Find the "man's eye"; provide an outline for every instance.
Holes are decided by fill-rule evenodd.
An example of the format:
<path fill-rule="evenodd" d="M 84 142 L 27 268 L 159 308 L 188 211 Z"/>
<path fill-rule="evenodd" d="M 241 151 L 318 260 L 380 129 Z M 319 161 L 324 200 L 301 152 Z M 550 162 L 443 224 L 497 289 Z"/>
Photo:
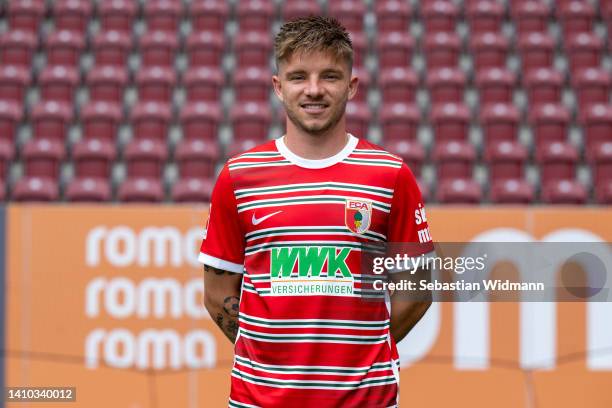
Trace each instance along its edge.
<path fill-rule="evenodd" d="M 337 75 L 329 74 L 331 75 L 326 75 L 325 78 L 328 79 L 334 80 L 338 79 L 338 76 Z"/>
<path fill-rule="evenodd" d="M 301 80 L 305 78 L 302 76 L 293 76 L 288 79 L 290 80 Z"/>

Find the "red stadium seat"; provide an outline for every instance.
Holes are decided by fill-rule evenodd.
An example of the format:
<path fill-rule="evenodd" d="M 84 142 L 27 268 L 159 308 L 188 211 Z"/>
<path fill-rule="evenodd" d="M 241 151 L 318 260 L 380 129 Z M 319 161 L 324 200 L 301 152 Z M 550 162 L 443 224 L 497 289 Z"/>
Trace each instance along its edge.
<path fill-rule="evenodd" d="M 83 137 L 86 139 L 100 139 L 114 143 L 117 138 L 118 128 L 122 118 L 122 114 L 121 107 L 117 104 L 110 102 L 98 101 L 88 103 L 81 108 L 81 118 L 83 125 Z"/>
<path fill-rule="evenodd" d="M 522 144 L 517 141 L 502 141 L 495 143 L 491 143 L 487 145 L 485 157 L 489 170 L 489 178 L 492 183 L 499 180 L 519 179 L 523 179 L 524 168 L 528 153 L 526 148 Z"/>
<path fill-rule="evenodd" d="M 125 67 L 127 63 L 130 50 L 132 46 L 132 42 L 130 37 L 127 33 L 119 31 L 104 31 L 97 34 L 93 41 L 93 50 L 94 52 L 96 65 L 100 66 L 105 65 L 110 65 L 120 67 Z"/>
<path fill-rule="evenodd" d="M 255 102 L 249 102 L 245 103 L 240 103 L 233 106 L 230 113 L 230 117 L 233 129 L 233 139 L 235 142 L 243 139 L 254 139 L 262 142 L 267 139 L 269 129 L 271 122 L 271 112 L 269 104 L 263 104 Z"/>
<path fill-rule="evenodd" d="M 587 199 L 587 193 L 585 187 L 579 182 L 575 180 L 555 180 L 544 185 L 542 191 L 542 201 L 547 204 L 578 205 L 585 204 Z"/>
<path fill-rule="evenodd" d="M 358 89 L 352 100 L 356 102 L 367 102 L 368 94 L 371 82 L 371 78 L 369 73 L 366 68 L 358 67 L 353 67 L 353 72 L 351 73 L 359 78 Z"/>
<path fill-rule="evenodd" d="M 66 103 L 54 101 L 47 101 L 45 102 L 40 102 L 34 106 L 31 116 L 34 130 L 33 135 L 37 138 L 48 138 L 63 143 L 67 134 L 68 127 L 73 117 L 72 106 Z"/>
<path fill-rule="evenodd" d="M 229 14 L 229 5 L 226 1 L 210 0 L 203 0 L 201 1 L 193 2 L 190 6 L 189 14 L 191 17 L 193 32 L 214 31 L 214 32 L 223 33 Z"/>
<path fill-rule="evenodd" d="M 430 102 L 433 104 L 438 104 L 450 102 L 462 102 L 464 98 L 464 94 L 466 83 L 466 77 L 462 70 L 458 68 L 443 68 L 437 69 L 429 70 L 427 74 L 427 85 L 430 97 Z"/>
<path fill-rule="evenodd" d="M 425 31 L 429 34 L 439 32 L 455 32 L 455 24 L 459 15 L 459 10 L 451 1 L 437 1 L 425 2 L 422 7 L 422 15 L 424 22 Z"/>
<path fill-rule="evenodd" d="M 432 124 L 435 137 L 436 143 L 440 143 L 448 141 L 466 141 L 468 137 L 468 130 L 470 119 L 469 109 L 465 104 L 451 103 L 438 105 L 433 106 L 430 115 L 430 120 Z"/>
<path fill-rule="evenodd" d="M 584 138 L 587 149 L 587 152 L 592 151 L 601 143 L 612 141 L 612 104 L 595 104 L 589 106 L 585 111 L 582 118 L 584 133 Z"/>
<path fill-rule="evenodd" d="M 181 178 L 192 178 L 203 179 L 212 178 L 215 173 L 215 166 L 220 157 L 219 147 L 217 143 L 209 143 L 196 139 L 188 139 L 182 141 L 176 146 L 175 159 L 178 165 L 179 171 Z"/>
<path fill-rule="evenodd" d="M 414 141 L 417 137 L 417 131 L 420 119 L 420 113 L 418 108 L 415 104 L 398 103 L 384 104 L 380 114 L 380 123 L 382 127 L 383 137 L 387 144 L 396 141 Z"/>
<path fill-rule="evenodd" d="M 110 200 L 112 196 L 110 183 L 106 179 L 92 178 L 78 178 L 71 181 L 66 188 L 66 199 L 71 202 L 83 202 L 87 203 L 94 202 L 105 202 Z"/>
<path fill-rule="evenodd" d="M 192 102 L 185 105 L 181 111 L 180 118 L 184 138 L 191 140 L 196 140 L 205 141 L 208 143 L 217 143 L 218 135 L 218 128 L 222 117 L 222 113 L 219 104 L 207 102 Z"/>
<path fill-rule="evenodd" d="M 468 5 L 466 14 L 468 22 L 470 26 L 470 33 L 475 34 L 490 32 L 498 32 L 501 30 L 504 14 L 504 5 L 497 1 L 479 1 Z"/>
<path fill-rule="evenodd" d="M 15 149 L 14 145 L 11 141 L 4 139 L 0 139 L 0 184 L 0 196 L 4 197 L 5 187 L 4 183 L 8 178 L 10 167 L 10 161 L 14 158 L 15 154 Z"/>
<path fill-rule="evenodd" d="M 244 0 L 237 3 L 237 14 L 239 26 L 241 31 L 268 31 L 272 24 L 275 12 L 275 6 L 273 0 Z"/>
<path fill-rule="evenodd" d="M 175 32 L 157 31 L 149 31 L 140 38 L 139 45 L 141 54 L 142 62 L 141 66 L 145 67 L 160 66 L 172 68 L 174 65 L 175 54 L 178 47 L 178 41 Z"/>
<path fill-rule="evenodd" d="M 289 21 L 294 20 L 298 18 L 306 17 L 310 15 L 317 15 L 322 14 L 322 8 L 317 2 L 313 2 L 309 0 L 290 0 L 288 1 L 284 1 L 281 3 L 282 11 L 282 19 L 285 21 Z"/>
<path fill-rule="evenodd" d="M 552 142 L 543 146 L 536 156 L 536 158 L 540 166 L 540 180 L 544 186 L 551 181 L 556 180 L 571 180 L 575 179 L 576 171 L 576 166 L 578 159 L 578 154 L 576 148 L 568 142 Z"/>
<path fill-rule="evenodd" d="M 361 137 L 367 137 L 370 122 L 372 117 L 368 103 L 363 103 L 352 101 L 348 101 L 346 108 L 346 124 L 347 132 L 352 133 Z"/>
<path fill-rule="evenodd" d="M 144 15 L 147 25 L 147 31 L 165 31 L 173 34 L 177 32 L 179 23 L 183 13 L 182 6 L 182 2 L 178 1 L 162 0 L 149 0 L 144 3 Z"/>
<path fill-rule="evenodd" d="M 364 28 L 364 17 L 366 13 L 366 6 L 364 2 L 356 2 L 349 0 L 339 0 L 335 1 L 328 2 L 328 14 L 338 19 L 346 28 L 350 32 L 363 32 Z"/>
<path fill-rule="evenodd" d="M 57 181 L 48 178 L 30 177 L 25 176 L 18 180 L 13 188 L 12 199 L 18 202 L 47 202 L 56 201 L 59 197 L 59 189 Z"/>
<path fill-rule="evenodd" d="M 164 192 L 162 184 L 159 180 L 147 178 L 129 178 L 119 186 L 118 197 L 121 202 L 128 203 L 157 203 L 162 201 L 164 197 Z"/>
<path fill-rule="evenodd" d="M 520 51 L 522 71 L 527 72 L 533 69 L 540 68 L 553 67 L 555 42 L 551 35 L 544 32 L 533 32 L 521 36 L 519 40 L 518 47 Z"/>
<path fill-rule="evenodd" d="M 380 33 L 378 37 L 377 46 L 379 65 L 380 69 L 399 67 L 406 67 L 411 65 L 412 54 L 414 49 L 414 41 L 411 35 L 407 32 L 390 32 L 386 33 Z"/>
<path fill-rule="evenodd" d="M 377 21 L 377 31 L 379 34 L 396 31 L 400 32 L 404 32 L 408 30 L 410 21 L 412 14 L 410 3 L 408 2 L 397 0 L 385 0 L 375 2 L 375 10 Z"/>
<path fill-rule="evenodd" d="M 474 59 L 474 67 L 478 70 L 485 68 L 499 67 L 503 69 L 506 65 L 506 60 L 509 49 L 509 43 L 507 39 L 503 34 L 488 32 L 487 33 L 477 34 L 472 36 L 471 45 L 472 54 Z"/>
<path fill-rule="evenodd" d="M 224 82 L 224 77 L 222 72 L 220 69 L 212 67 L 195 67 L 187 70 L 184 76 L 184 85 L 188 101 L 201 101 L 218 102 L 221 97 L 221 92 Z"/>
<path fill-rule="evenodd" d="M 479 100 L 481 105 L 495 103 L 512 103 L 516 78 L 515 74 L 507 68 L 490 68 L 489 69 L 479 70 L 476 76 L 476 84 L 479 91 Z"/>
<path fill-rule="evenodd" d="M 545 104 L 537 106 L 530 110 L 529 119 L 531 123 L 534 136 L 536 151 L 537 152 L 547 145 L 553 142 L 565 142 L 567 138 L 570 115 L 568 109 L 559 104 Z"/>
<path fill-rule="evenodd" d="M 596 146 L 591 154 L 589 155 L 593 165 L 594 185 L 600 185 L 612 182 L 612 140 L 604 142 Z"/>
<path fill-rule="evenodd" d="M 56 140 L 44 138 L 34 138 L 25 143 L 22 150 L 25 172 L 25 176 L 47 178 L 54 180 L 59 179 L 61 162 L 64 158 L 65 154 L 64 144 Z"/>
<path fill-rule="evenodd" d="M 424 48 L 427 65 L 427 69 L 430 69 L 446 67 L 458 67 L 461 44 L 459 36 L 455 33 L 449 33 L 441 32 L 433 35 L 426 35 Z"/>
<path fill-rule="evenodd" d="M 547 31 L 548 21 L 550 13 L 549 9 L 546 3 L 541 1 L 524 1 L 522 2 L 517 2 L 516 10 L 514 12 L 514 19 L 518 32 L 522 35 L 533 32 L 543 32 Z M 514 5 L 514 0 L 510 5 Z"/>
<path fill-rule="evenodd" d="M 585 1 L 572 1 L 560 6 L 559 19 L 563 28 L 565 37 L 584 32 L 588 33 L 592 31 L 596 12 L 589 2 Z"/>
<path fill-rule="evenodd" d="M 595 192 L 595 196 L 597 201 L 597 203 L 605 205 L 612 205 L 612 181 L 607 181 L 609 182 L 602 183 L 596 186 Z"/>
<path fill-rule="evenodd" d="M 138 2 L 131 0 L 106 0 L 98 3 L 98 11 L 100 18 L 101 31 L 121 31 L 127 33 L 131 33 L 133 28 L 134 19 L 138 11 Z"/>
<path fill-rule="evenodd" d="M 139 70 L 136 75 L 136 83 L 138 90 L 139 101 L 144 102 L 151 101 L 168 102 L 168 103 L 172 101 L 173 92 L 176 81 L 176 75 L 175 70 L 166 67 L 154 66 L 155 67 L 146 68 Z"/>
<path fill-rule="evenodd" d="M 509 179 L 505 180 L 500 180 L 493 182 L 491 189 L 491 202 L 498 204 L 531 204 L 534 199 L 534 191 L 533 186 L 524 180 L 516 179 Z"/>
<path fill-rule="evenodd" d="M 532 107 L 540 104 L 549 103 L 559 103 L 562 101 L 563 77 L 560 72 L 553 68 L 540 68 L 528 72 L 525 76 L 525 83 L 529 102 Z"/>
<path fill-rule="evenodd" d="M 466 141 L 461 142 L 457 141 L 449 141 L 435 144 L 432 155 L 432 159 L 436 164 L 436 172 L 438 180 L 446 180 L 456 178 L 468 179 L 472 177 L 472 172 L 476 156 L 475 150 L 472 144 Z"/>
<path fill-rule="evenodd" d="M 41 1 L 10 1 L 8 4 L 7 13 L 10 30 L 22 30 L 36 33 L 42 22 L 45 12 L 45 4 Z"/>
<path fill-rule="evenodd" d="M 37 43 L 37 39 L 35 35 L 30 32 L 24 31 L 10 31 L 0 34 L 0 62 L 3 65 L 13 65 L 28 68 L 30 67 Z"/>
<path fill-rule="evenodd" d="M 189 60 L 190 68 L 201 67 L 209 67 L 216 68 L 220 66 L 222 62 L 222 57 L 224 49 L 224 41 L 223 34 L 219 32 L 207 31 L 195 31 L 188 36 L 186 47 Z"/>
<path fill-rule="evenodd" d="M 418 85 L 418 78 L 416 73 L 411 68 L 405 67 L 407 68 L 395 68 L 381 71 L 379 77 L 380 88 L 382 95 L 382 100 L 386 103 L 402 102 L 403 103 L 410 103 L 414 102 Z"/>
<path fill-rule="evenodd" d="M 73 145 L 72 154 L 75 170 L 75 174 L 77 178 L 89 178 L 108 179 L 111 174 L 112 163 L 116 158 L 117 153 L 114 142 L 103 139 L 95 139 L 83 139 L 77 142 Z"/>
<path fill-rule="evenodd" d="M 234 73 L 234 87 L 237 96 L 237 100 L 244 101 L 253 101 L 268 102 L 270 94 L 270 82 L 271 74 L 268 69 L 253 66 L 239 69 Z"/>
<path fill-rule="evenodd" d="M 422 165 L 425 159 L 425 151 L 422 145 L 418 141 L 414 140 L 393 139 L 384 143 L 384 145 L 386 150 L 401 157 L 417 178 L 421 176 Z"/>
<path fill-rule="evenodd" d="M 612 75 L 606 70 L 602 68 L 588 68 L 578 71 L 573 77 L 573 87 L 576 92 L 578 107 L 583 113 L 590 105 L 597 104 L 604 104 L 608 102 L 610 93 L 612 89 Z"/>
<path fill-rule="evenodd" d="M 17 128 L 23 117 L 23 103 L 5 100 L 0 100 L 0 140 L 5 140 L 13 144 L 15 143 Z"/>
<path fill-rule="evenodd" d="M 236 37 L 234 47 L 237 59 L 237 66 L 242 67 L 253 66 L 268 67 L 272 46 L 272 42 L 269 31 L 240 31 Z"/>
<path fill-rule="evenodd" d="M 0 66 L 0 94 L 2 100 L 16 102 L 20 104 L 23 103 L 26 90 L 30 83 L 30 70 L 22 67 L 9 65 Z"/>
<path fill-rule="evenodd" d="M 481 110 L 480 119 L 486 145 L 490 146 L 498 142 L 505 141 L 513 141 L 518 140 L 518 129 L 520 117 L 518 109 L 512 104 L 498 103 L 481 106 Z"/>
<path fill-rule="evenodd" d="M 76 0 L 57 0 L 53 5 L 53 16 L 56 30 L 67 30 L 76 31 L 85 34 L 87 27 L 87 25 L 92 14 L 93 3 L 91 2 Z"/>
<path fill-rule="evenodd" d="M 447 204 L 479 204 L 482 197 L 482 191 L 480 186 L 476 181 L 469 179 L 457 179 L 442 180 L 439 184 L 437 192 L 437 199 L 440 203 Z"/>
<path fill-rule="evenodd" d="M 607 27 L 607 31 L 608 33 L 612 33 L 612 2 L 608 1 L 606 2 L 601 4 L 601 13 L 603 21 L 606 23 Z M 610 44 L 609 47 L 610 49 Z"/>
<path fill-rule="evenodd" d="M 39 84 L 40 84 L 42 100 L 49 101 L 55 100 L 56 101 L 71 103 L 73 99 L 74 92 L 79 82 L 79 74 L 76 68 L 68 66 L 48 66 L 44 68 L 39 76 Z"/>
<path fill-rule="evenodd" d="M 52 32 L 47 38 L 46 44 L 47 56 L 47 65 L 78 66 L 80 55 L 85 47 L 85 39 L 83 35 L 77 32 L 64 30 Z"/>
<path fill-rule="evenodd" d="M 127 144 L 124 153 L 127 164 L 127 174 L 129 178 L 146 178 L 157 179 L 161 178 L 168 153 L 166 143 L 153 139 L 136 139 Z"/>
<path fill-rule="evenodd" d="M 353 67 L 364 67 L 365 63 L 365 57 L 367 53 L 367 38 L 363 32 L 351 32 L 350 35 L 353 47 Z"/>
<path fill-rule="evenodd" d="M 568 60 L 569 60 L 572 73 L 577 73 L 579 70 L 592 67 L 597 68 L 601 65 L 603 54 L 603 42 L 599 36 L 593 33 L 579 33 L 569 38 L 566 42 L 566 47 Z"/>
<path fill-rule="evenodd" d="M 211 200 L 214 183 L 214 179 L 206 179 L 180 178 L 174 185 L 172 191 L 172 201 L 178 203 L 209 203 Z"/>
<path fill-rule="evenodd" d="M 93 67 L 87 75 L 86 81 L 89 92 L 89 99 L 93 101 L 105 101 L 117 103 L 119 104 L 123 102 L 123 98 L 124 90 L 128 82 L 128 77 L 126 69 L 109 66 Z"/>
<path fill-rule="evenodd" d="M 147 138 L 165 142 L 166 141 L 172 114 L 169 104 L 158 102 L 138 102 L 133 109 L 131 114 L 131 118 L 133 133 L 136 139 L 143 139 Z"/>

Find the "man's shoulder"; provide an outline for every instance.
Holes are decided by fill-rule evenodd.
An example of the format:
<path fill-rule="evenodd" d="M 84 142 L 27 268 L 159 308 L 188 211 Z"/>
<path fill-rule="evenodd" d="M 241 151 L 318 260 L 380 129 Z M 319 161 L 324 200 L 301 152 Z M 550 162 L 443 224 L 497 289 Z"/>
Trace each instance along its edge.
<path fill-rule="evenodd" d="M 384 156 L 399 162 L 402 163 L 403 159 L 399 156 L 390 152 L 382 147 L 369 141 L 365 139 L 360 138 L 357 145 L 354 150 L 352 154 L 368 154 Z"/>

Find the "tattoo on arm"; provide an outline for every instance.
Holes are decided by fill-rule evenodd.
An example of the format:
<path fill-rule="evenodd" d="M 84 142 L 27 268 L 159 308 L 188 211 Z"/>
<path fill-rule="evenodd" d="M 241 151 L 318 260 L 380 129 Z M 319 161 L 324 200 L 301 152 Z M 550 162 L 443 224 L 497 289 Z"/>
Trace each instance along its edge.
<path fill-rule="evenodd" d="M 225 298 L 223 306 L 223 313 L 219 312 L 215 316 L 214 320 L 217 325 L 223 332 L 230 341 L 235 342 L 239 327 L 238 319 L 239 311 L 239 298 L 236 296 L 230 296 Z"/>
<path fill-rule="evenodd" d="M 217 275 L 222 275 L 226 273 L 226 271 L 212 267 L 208 265 L 204 265 L 204 271 L 207 272 L 212 272 L 216 274 Z"/>

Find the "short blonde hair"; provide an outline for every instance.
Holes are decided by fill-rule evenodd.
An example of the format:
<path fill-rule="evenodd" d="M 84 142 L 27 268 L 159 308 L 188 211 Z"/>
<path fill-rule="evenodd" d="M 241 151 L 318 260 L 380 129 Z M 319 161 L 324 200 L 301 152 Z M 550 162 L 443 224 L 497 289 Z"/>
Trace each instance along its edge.
<path fill-rule="evenodd" d="M 310 16 L 287 22 L 281 26 L 280 32 L 276 35 L 274 45 L 276 69 L 278 70 L 280 63 L 289 60 L 294 53 L 298 52 L 321 51 L 330 53 L 339 60 L 343 60 L 349 65 L 349 72 L 352 68 L 353 62 L 353 53 L 352 42 L 348 32 L 344 26 L 335 18 L 320 16 Z"/>

